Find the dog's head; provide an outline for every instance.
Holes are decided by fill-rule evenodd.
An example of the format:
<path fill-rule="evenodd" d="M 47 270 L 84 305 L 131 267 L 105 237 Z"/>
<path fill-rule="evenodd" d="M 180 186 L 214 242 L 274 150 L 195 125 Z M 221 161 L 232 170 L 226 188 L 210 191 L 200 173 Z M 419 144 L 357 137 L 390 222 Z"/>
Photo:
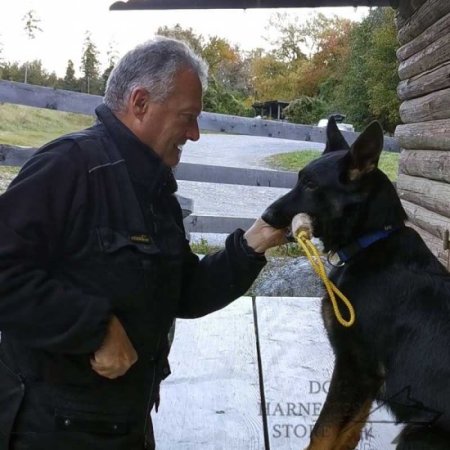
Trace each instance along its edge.
<path fill-rule="evenodd" d="M 288 227 L 296 214 L 303 213 L 310 217 L 313 235 L 322 240 L 326 251 L 333 250 L 347 244 L 362 234 L 383 229 L 388 226 L 398 227 L 404 223 L 406 216 L 393 186 L 385 174 L 378 169 L 378 162 L 383 146 L 383 132 L 378 122 L 373 122 L 364 130 L 350 148 L 337 126 L 335 121 L 332 117 L 328 122 L 326 147 L 321 157 L 311 162 L 299 172 L 297 184 L 292 190 L 269 206 L 261 217 L 271 225 L 278 228 Z"/>

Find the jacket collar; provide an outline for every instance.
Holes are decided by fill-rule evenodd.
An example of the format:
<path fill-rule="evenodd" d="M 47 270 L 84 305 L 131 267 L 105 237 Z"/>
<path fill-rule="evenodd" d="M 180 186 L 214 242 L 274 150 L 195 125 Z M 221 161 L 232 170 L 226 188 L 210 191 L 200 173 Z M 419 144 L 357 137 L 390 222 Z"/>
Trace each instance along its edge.
<path fill-rule="evenodd" d="M 177 190 L 177 185 L 171 168 L 165 165 L 159 156 L 155 153 L 153 149 L 141 142 L 133 132 L 121 122 L 105 104 L 101 104 L 95 110 L 98 120 L 103 124 L 126 163 L 131 180 L 138 183 L 143 184 L 152 191 L 160 191 L 164 190 L 172 193 Z"/>

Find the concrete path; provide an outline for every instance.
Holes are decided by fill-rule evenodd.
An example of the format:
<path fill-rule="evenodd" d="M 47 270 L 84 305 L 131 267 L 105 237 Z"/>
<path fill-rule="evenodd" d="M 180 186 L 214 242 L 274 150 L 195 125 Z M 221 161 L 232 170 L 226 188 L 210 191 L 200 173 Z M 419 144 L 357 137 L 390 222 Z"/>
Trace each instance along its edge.
<path fill-rule="evenodd" d="M 263 137 L 217 134 L 203 134 L 199 141 L 186 143 L 181 160 L 184 162 L 233 167 L 250 168 L 257 168 L 268 167 L 264 163 L 264 158 L 274 154 L 313 149 L 322 150 L 325 144 L 318 143 Z"/>

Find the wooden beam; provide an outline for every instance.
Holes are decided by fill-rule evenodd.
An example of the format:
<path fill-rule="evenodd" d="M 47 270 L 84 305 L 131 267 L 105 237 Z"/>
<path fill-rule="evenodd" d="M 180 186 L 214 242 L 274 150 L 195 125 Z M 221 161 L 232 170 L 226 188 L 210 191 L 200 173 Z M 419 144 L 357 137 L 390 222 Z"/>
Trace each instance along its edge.
<path fill-rule="evenodd" d="M 450 12 L 427 29 L 420 35 L 401 47 L 397 51 L 397 57 L 400 62 L 405 60 L 417 53 L 444 36 L 448 35 L 450 27 Z"/>
<path fill-rule="evenodd" d="M 199 181 L 212 183 L 233 184 L 251 186 L 288 188 L 293 188 L 297 181 L 298 176 L 297 172 L 239 168 L 187 163 L 180 163 L 175 170 L 175 175 L 177 179 L 188 181 Z"/>
<path fill-rule="evenodd" d="M 236 230 L 238 228 L 245 230 L 249 229 L 254 222 L 256 218 L 223 217 L 215 216 L 204 216 L 190 215 L 184 219 L 184 223 L 186 231 L 194 233 L 206 233 L 229 234 Z"/>
<path fill-rule="evenodd" d="M 450 118 L 450 88 L 449 88 L 431 93 L 425 96 L 403 102 L 400 106 L 400 116 L 403 123 L 426 122 L 434 120 L 446 119 Z"/>
<path fill-rule="evenodd" d="M 20 166 L 24 165 L 27 160 L 31 158 L 37 149 L 33 148 L 19 148 L 19 147 L 2 144 L 0 144 L 0 165 L 9 166 Z"/>
<path fill-rule="evenodd" d="M 402 150 L 399 161 L 399 172 L 406 175 L 422 177 L 432 180 L 450 183 L 450 151 L 418 150 Z"/>
<path fill-rule="evenodd" d="M 449 34 L 445 34 L 445 35 L 433 42 L 425 48 L 404 61 L 400 63 L 398 70 L 399 77 L 402 81 L 424 72 L 432 69 L 450 60 L 450 43 Z"/>
<path fill-rule="evenodd" d="M 450 184 L 407 175 L 403 174 L 399 174 L 397 181 L 397 190 L 401 199 L 406 200 L 441 215 L 450 218 L 450 205 L 449 201 L 450 197 Z"/>
<path fill-rule="evenodd" d="M 395 135 L 402 148 L 415 149 L 442 150 L 450 150 L 450 119 L 443 119 L 421 123 L 415 123 L 400 125 L 398 125 L 395 131 Z"/>
<path fill-rule="evenodd" d="M 440 19 L 450 12 L 450 2 L 447 0 L 428 0 L 412 15 L 410 19 L 403 27 L 399 29 L 398 38 L 400 45 L 403 45 L 411 41 L 420 34 Z"/>
<path fill-rule="evenodd" d="M 110 10 L 149 10 L 198 9 L 240 9 L 263 8 L 300 8 L 305 7 L 309 8 L 313 7 L 366 6 L 372 7 L 377 6 L 398 6 L 398 0 L 129 0 L 127 1 L 117 1 L 110 6 Z"/>
<path fill-rule="evenodd" d="M 282 121 L 266 120 L 206 112 L 202 112 L 199 118 L 199 126 L 203 130 L 245 135 L 275 137 L 294 140 L 308 141 L 326 143 L 326 132 L 325 128 L 315 126 L 294 124 Z M 0 80 L 0 102 L 12 103 L 84 114 L 94 115 L 95 109 L 102 101 L 102 97 L 74 92 L 14 82 Z M 399 152 L 400 148 L 396 140 L 391 137 L 386 136 L 384 140 L 384 150 Z M 360 133 L 348 132 L 343 132 L 344 136 L 351 145 Z"/>
<path fill-rule="evenodd" d="M 418 97 L 436 91 L 450 87 L 450 60 L 430 70 L 422 73 L 421 73 L 409 79 L 400 82 L 397 88 L 397 93 L 400 100 L 405 100 Z"/>

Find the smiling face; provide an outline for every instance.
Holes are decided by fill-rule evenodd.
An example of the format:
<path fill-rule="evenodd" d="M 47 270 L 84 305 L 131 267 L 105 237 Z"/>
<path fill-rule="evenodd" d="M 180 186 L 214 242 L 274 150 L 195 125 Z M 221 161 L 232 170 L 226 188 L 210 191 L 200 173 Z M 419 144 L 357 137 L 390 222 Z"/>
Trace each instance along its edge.
<path fill-rule="evenodd" d="M 167 98 L 161 102 L 153 102 L 147 91 L 143 88 L 137 88 L 131 94 L 127 111 L 123 117 L 119 117 L 143 143 L 152 148 L 160 157 L 165 164 L 171 167 L 176 166 L 180 160 L 182 147 L 187 140 L 198 141 L 200 134 L 197 120 L 202 108 L 202 86 L 197 74 L 189 69 L 184 69 L 177 72 L 173 81 L 173 89 Z"/>

